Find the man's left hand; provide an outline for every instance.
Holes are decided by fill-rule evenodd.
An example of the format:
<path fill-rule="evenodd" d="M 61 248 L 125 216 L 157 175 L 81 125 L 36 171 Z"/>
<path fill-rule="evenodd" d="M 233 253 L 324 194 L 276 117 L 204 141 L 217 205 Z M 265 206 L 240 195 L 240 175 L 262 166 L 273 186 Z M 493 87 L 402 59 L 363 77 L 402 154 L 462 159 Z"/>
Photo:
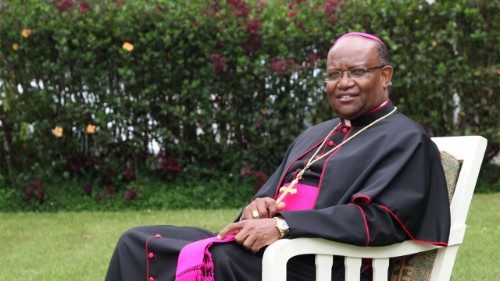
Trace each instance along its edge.
<path fill-rule="evenodd" d="M 262 248 L 274 242 L 280 238 L 280 234 L 276 226 L 276 220 L 273 218 L 267 218 L 265 219 L 261 219 L 245 220 L 230 224 L 223 229 L 218 235 L 219 239 L 223 239 L 227 234 L 235 234 L 235 241 L 243 247 L 253 253 L 257 252 Z"/>

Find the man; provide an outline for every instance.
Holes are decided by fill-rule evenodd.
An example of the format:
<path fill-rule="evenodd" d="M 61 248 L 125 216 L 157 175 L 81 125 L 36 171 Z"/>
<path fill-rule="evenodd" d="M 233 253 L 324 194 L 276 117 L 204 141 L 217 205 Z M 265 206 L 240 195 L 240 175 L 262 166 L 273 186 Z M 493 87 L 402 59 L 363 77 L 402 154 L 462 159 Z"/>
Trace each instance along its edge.
<path fill-rule="evenodd" d="M 375 36 L 364 33 L 349 33 L 336 40 L 327 56 L 326 91 L 330 105 L 339 117 L 314 126 L 302 133 L 290 146 L 280 166 L 255 196 L 253 201 L 244 208 L 237 222 L 231 223 L 214 238 L 215 234 L 196 228 L 164 226 L 143 227 L 130 230 L 122 236 L 117 246 L 108 271 L 107 280 L 173 280 L 177 269 L 177 280 L 192 280 L 190 276 L 183 279 L 184 265 L 197 258 L 191 251 L 198 240 L 209 242 L 202 245 L 211 253 L 203 255 L 200 267 L 186 267 L 201 269 L 205 275 L 213 268 L 216 280 L 260 280 L 263 248 L 281 238 L 318 237 L 356 245 L 386 245 L 410 239 L 423 243 L 447 245 L 450 221 L 446 185 L 437 149 L 421 126 L 398 112 L 389 100 L 388 92 L 393 72 L 384 43 Z M 314 280 L 314 261 L 312 256 L 301 256 L 290 260 L 288 267 L 288 280 Z M 335 258 L 334 263 L 334 280 L 343 280 L 343 267 L 341 259 Z M 364 280 L 370 280 L 370 270 L 365 267 L 361 274 Z"/>

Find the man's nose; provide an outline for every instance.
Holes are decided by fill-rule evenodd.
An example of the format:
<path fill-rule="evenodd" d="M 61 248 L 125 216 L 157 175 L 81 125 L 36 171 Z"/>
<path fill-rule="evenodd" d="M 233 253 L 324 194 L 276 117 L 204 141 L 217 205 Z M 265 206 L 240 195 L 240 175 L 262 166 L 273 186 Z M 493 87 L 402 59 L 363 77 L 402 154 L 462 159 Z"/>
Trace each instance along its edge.
<path fill-rule="evenodd" d="M 353 80 L 350 76 L 350 73 L 348 72 L 343 72 L 341 77 L 339 81 L 338 80 L 337 88 L 339 88 L 343 89 L 351 87 L 354 85 L 354 81 Z"/>

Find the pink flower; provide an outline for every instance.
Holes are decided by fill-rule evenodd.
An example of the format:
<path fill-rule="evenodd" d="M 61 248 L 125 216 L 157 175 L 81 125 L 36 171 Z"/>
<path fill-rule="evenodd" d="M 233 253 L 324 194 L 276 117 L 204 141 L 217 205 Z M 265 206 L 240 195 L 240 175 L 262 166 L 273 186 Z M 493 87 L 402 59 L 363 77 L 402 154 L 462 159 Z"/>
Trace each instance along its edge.
<path fill-rule="evenodd" d="M 78 7 L 79 12 L 82 14 L 83 14 L 87 13 L 90 9 L 90 5 L 86 2 L 81 2 Z"/>
<path fill-rule="evenodd" d="M 213 69 L 216 74 L 221 74 L 226 72 L 227 70 L 227 60 L 218 53 L 213 53 L 211 56 L 211 64 Z"/>

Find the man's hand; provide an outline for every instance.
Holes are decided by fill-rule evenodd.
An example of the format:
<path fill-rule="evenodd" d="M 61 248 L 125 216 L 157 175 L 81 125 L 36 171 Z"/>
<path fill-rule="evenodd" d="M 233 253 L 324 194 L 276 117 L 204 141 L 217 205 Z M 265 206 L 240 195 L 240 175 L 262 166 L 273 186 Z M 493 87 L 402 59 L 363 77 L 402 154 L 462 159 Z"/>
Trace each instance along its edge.
<path fill-rule="evenodd" d="M 285 204 L 283 203 L 277 204 L 275 200 L 269 197 L 263 198 L 257 198 L 254 200 L 244 208 L 242 213 L 241 220 L 247 220 L 263 218 L 271 218 L 279 211 L 284 208 Z"/>
<path fill-rule="evenodd" d="M 259 251 L 262 248 L 274 242 L 280 238 L 280 234 L 276 226 L 276 220 L 273 218 L 268 218 L 264 219 L 245 220 L 238 222 L 229 224 L 219 233 L 218 238 L 222 239 L 229 234 L 235 234 L 235 241 L 250 252 L 255 253 Z"/>

